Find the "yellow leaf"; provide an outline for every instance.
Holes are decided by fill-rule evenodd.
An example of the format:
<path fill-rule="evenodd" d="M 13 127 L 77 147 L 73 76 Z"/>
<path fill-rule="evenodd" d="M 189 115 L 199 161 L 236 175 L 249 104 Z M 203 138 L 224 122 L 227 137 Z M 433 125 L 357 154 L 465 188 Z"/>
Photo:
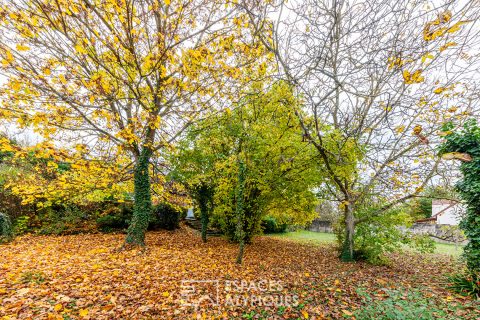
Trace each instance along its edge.
<path fill-rule="evenodd" d="M 446 90 L 447 90 L 447 89 L 443 87 L 438 87 L 440 88 L 436 88 L 433 92 L 436 94 L 440 94 Z"/>
<path fill-rule="evenodd" d="M 409 71 L 405 70 L 404 70 L 402 75 L 406 84 L 409 84 L 420 83 L 424 81 L 424 77 L 421 75 L 422 71 L 423 70 L 417 70 L 411 74 Z"/>
<path fill-rule="evenodd" d="M 449 48 L 450 47 L 456 46 L 458 44 L 455 42 L 449 42 L 439 48 L 439 51 L 442 52 Z"/>
<path fill-rule="evenodd" d="M 412 74 L 411 81 L 412 79 L 413 83 L 420 83 L 424 81 L 424 77 L 420 75 L 422 71 L 420 70 L 418 70 L 416 71 Z"/>
<path fill-rule="evenodd" d="M 446 31 L 449 33 L 454 33 L 460 30 L 460 27 L 464 24 L 468 23 L 468 21 L 460 21 L 456 23 Z"/>
<path fill-rule="evenodd" d="M 15 80 L 12 84 L 12 86 L 13 90 L 18 91 L 21 89 L 21 85 L 20 82 L 16 81 Z"/>
<path fill-rule="evenodd" d="M 451 19 L 452 15 L 451 11 L 448 10 L 446 11 L 441 15 L 441 19 L 445 22 L 447 22 Z"/>
<path fill-rule="evenodd" d="M 169 297 L 170 293 L 169 295 L 169 292 L 164 292 L 162 293 L 163 297 Z"/>
<path fill-rule="evenodd" d="M 6 62 L 9 63 L 14 61 L 14 58 L 11 52 L 7 50 L 6 53 Z"/>
<path fill-rule="evenodd" d="M 301 311 L 301 312 L 304 318 L 307 319 L 309 318 L 309 316 L 308 312 L 307 312 L 304 310 Z"/>
<path fill-rule="evenodd" d="M 423 63 L 428 59 L 434 59 L 434 56 L 430 53 L 426 53 L 426 54 L 422 56 L 421 61 L 422 59 L 422 63 Z"/>
<path fill-rule="evenodd" d="M 458 109 L 458 107 L 454 106 L 450 107 L 448 110 L 448 112 L 452 112 L 452 113 L 457 111 Z"/>
<path fill-rule="evenodd" d="M 86 309 L 82 309 L 79 311 L 79 315 L 82 317 L 84 317 L 88 316 L 89 311 Z"/>
<path fill-rule="evenodd" d="M 164 2 L 167 6 L 170 5 L 171 1 L 172 0 L 164 0 Z"/>
<path fill-rule="evenodd" d="M 60 74 L 59 77 L 60 81 L 65 85 L 67 82 L 67 81 L 64 75 L 62 74 Z"/>
<path fill-rule="evenodd" d="M 416 125 L 413 129 L 413 131 L 415 135 L 419 135 L 422 131 L 423 129 L 421 125 Z"/>
<path fill-rule="evenodd" d="M 75 49 L 78 53 L 82 53 L 83 54 L 87 53 L 87 51 L 82 45 L 78 44 L 76 46 L 75 44 Z"/>
<path fill-rule="evenodd" d="M 61 311 L 63 309 L 63 305 L 59 303 L 54 306 L 54 310 L 57 312 Z"/>
<path fill-rule="evenodd" d="M 19 51 L 27 51 L 31 49 L 28 46 L 19 44 L 17 46 L 16 44 L 16 49 Z"/>

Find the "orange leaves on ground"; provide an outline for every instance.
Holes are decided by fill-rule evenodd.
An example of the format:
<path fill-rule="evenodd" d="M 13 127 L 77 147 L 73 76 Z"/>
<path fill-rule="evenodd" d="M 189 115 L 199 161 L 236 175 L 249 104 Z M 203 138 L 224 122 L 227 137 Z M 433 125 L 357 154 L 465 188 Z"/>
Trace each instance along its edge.
<path fill-rule="evenodd" d="M 14 319 L 117 319 L 121 318 L 146 319 L 240 319 L 247 314 L 260 315 L 265 319 L 337 319 L 350 318 L 363 304 L 356 290 L 363 287 L 379 299 L 385 299 L 385 289 L 418 287 L 432 295 L 432 299 L 458 299 L 440 287 L 443 274 L 452 272 L 459 267 L 446 257 L 406 255 L 392 257 L 392 265 L 388 267 L 373 266 L 362 263 L 341 263 L 334 248 L 330 246 L 314 246 L 260 236 L 246 250 L 245 264 L 241 267 L 234 263 L 238 247 L 220 238 L 211 238 L 207 244 L 202 243 L 200 237 L 189 229 L 184 228 L 175 232 L 156 232 L 147 234 L 147 251 L 115 251 L 123 242 L 123 235 L 80 235 L 56 237 L 22 237 L 7 245 L 2 246 L 0 252 L 0 319 L 5 316 Z M 182 281 L 186 280 L 237 281 L 237 285 L 244 281 L 249 291 L 242 292 L 242 297 L 261 294 L 260 288 L 275 288 L 275 284 L 281 283 L 280 294 L 297 294 L 299 306 L 291 307 L 261 306 L 257 305 L 235 306 L 227 305 L 227 293 L 233 296 L 232 285 L 228 291 L 225 285 L 220 286 L 219 306 L 206 305 L 197 309 L 181 304 Z M 216 286 L 210 286 L 205 293 L 213 293 Z"/>

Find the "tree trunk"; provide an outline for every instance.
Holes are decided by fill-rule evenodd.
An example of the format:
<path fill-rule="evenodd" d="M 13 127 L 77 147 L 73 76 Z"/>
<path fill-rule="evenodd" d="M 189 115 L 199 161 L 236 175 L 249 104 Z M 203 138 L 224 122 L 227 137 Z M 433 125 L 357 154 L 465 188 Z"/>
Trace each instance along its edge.
<path fill-rule="evenodd" d="M 244 240 L 240 240 L 239 247 L 239 251 L 237 257 L 236 263 L 238 264 L 242 264 L 243 260 L 244 250 L 245 242 Z"/>
<path fill-rule="evenodd" d="M 244 214 L 244 200 L 245 178 L 245 173 L 246 169 L 243 161 L 239 161 L 239 166 L 238 181 L 236 195 L 236 219 L 237 217 L 236 234 L 237 238 L 239 241 L 239 250 L 236 262 L 238 264 L 242 264 L 244 251 L 245 242 L 244 219 L 245 221 Z"/>
<path fill-rule="evenodd" d="M 346 222 L 345 231 L 345 239 L 342 250 L 341 256 L 341 260 L 345 262 L 354 261 L 354 233 L 355 223 L 354 218 L 353 211 L 350 205 L 345 206 L 345 224 Z"/>
<path fill-rule="evenodd" d="M 152 207 L 149 170 L 149 163 L 152 152 L 149 148 L 144 148 L 141 152 L 140 156 L 137 159 L 134 171 L 134 208 L 132 220 L 129 226 L 126 239 L 126 245 L 137 246 L 145 246 L 145 234 L 149 224 L 151 215 Z"/>
<path fill-rule="evenodd" d="M 201 234 L 202 240 L 205 244 L 207 241 L 207 230 L 209 221 L 208 210 L 207 200 L 205 196 L 200 197 L 200 204 L 199 202 L 201 217 Z"/>
<path fill-rule="evenodd" d="M 199 186 L 196 192 L 197 199 L 200 211 L 201 230 L 201 234 L 202 240 L 205 244 L 207 241 L 207 232 L 209 220 L 209 214 L 213 207 L 212 202 L 213 192 L 211 187 L 206 183 Z"/>

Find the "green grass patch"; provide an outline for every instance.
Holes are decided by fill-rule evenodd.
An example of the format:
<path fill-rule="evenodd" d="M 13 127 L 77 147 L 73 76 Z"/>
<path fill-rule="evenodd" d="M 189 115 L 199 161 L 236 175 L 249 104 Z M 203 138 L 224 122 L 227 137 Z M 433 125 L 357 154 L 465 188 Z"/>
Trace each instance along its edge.
<path fill-rule="evenodd" d="M 459 245 L 440 243 L 435 243 L 436 246 L 435 253 L 450 255 L 455 256 L 459 256 L 462 254 L 464 245 Z"/>
<path fill-rule="evenodd" d="M 304 230 L 299 230 L 301 231 L 290 232 L 279 234 L 267 235 L 270 237 L 289 240 L 305 243 L 317 244 L 334 243 L 336 239 L 335 235 L 331 233 L 327 233 L 315 232 Z"/>
<path fill-rule="evenodd" d="M 314 232 L 305 230 L 299 230 L 301 231 L 289 232 L 280 234 L 276 234 L 268 235 L 270 237 L 281 239 L 289 240 L 303 243 L 307 243 L 311 244 L 322 245 L 328 243 L 335 243 L 336 239 L 335 235 L 331 233 Z M 443 254 L 455 256 L 460 256 L 463 251 L 463 246 L 459 245 L 440 243 L 435 242 L 435 254 Z"/>

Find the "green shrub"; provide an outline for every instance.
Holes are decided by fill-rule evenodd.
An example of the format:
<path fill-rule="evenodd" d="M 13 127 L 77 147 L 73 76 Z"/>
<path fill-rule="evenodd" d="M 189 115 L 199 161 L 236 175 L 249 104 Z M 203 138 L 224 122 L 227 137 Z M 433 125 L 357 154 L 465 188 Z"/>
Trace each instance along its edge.
<path fill-rule="evenodd" d="M 425 234 L 413 234 L 407 233 L 405 234 L 405 238 L 403 241 L 405 244 L 421 253 L 432 253 L 434 252 L 436 247 L 435 243 L 429 235 Z"/>
<path fill-rule="evenodd" d="M 74 224 L 78 224 L 79 220 L 79 212 L 63 205 L 49 207 L 43 210 L 40 216 L 41 226 L 39 232 L 41 234 L 48 235 L 52 234 L 57 235 L 64 234 L 68 229 L 70 223 Z"/>
<path fill-rule="evenodd" d="M 168 203 L 163 203 L 154 207 L 149 227 L 151 229 L 157 229 L 174 230 L 179 228 L 179 223 L 182 212 L 178 209 L 172 205 Z"/>
<path fill-rule="evenodd" d="M 355 259 L 363 259 L 373 264 L 382 265 L 390 263 L 386 254 L 401 250 L 404 245 L 409 246 L 422 252 L 433 252 L 434 248 L 433 240 L 425 236 L 414 235 L 401 229 L 400 227 L 407 227 L 411 225 L 412 219 L 410 215 L 403 210 L 403 208 L 399 207 L 390 210 L 384 214 L 370 219 L 368 223 L 359 224 L 356 229 L 355 236 L 355 251 L 354 253 Z M 344 236 L 343 225 L 340 224 L 335 226 L 334 230 L 337 235 L 337 239 L 341 245 L 344 240 Z M 368 215 L 370 210 L 375 210 L 375 206 L 365 208 L 359 215 L 365 214 Z"/>
<path fill-rule="evenodd" d="M 283 224 L 279 224 L 275 218 L 270 216 L 268 216 L 264 218 L 263 217 L 261 225 L 262 227 L 263 233 L 267 234 L 280 233 L 285 233 L 288 225 L 284 223 Z"/>
<path fill-rule="evenodd" d="M 30 218 L 29 216 L 19 216 L 15 221 L 13 229 L 14 229 L 14 233 L 17 235 L 20 235 L 26 233 L 29 228 L 29 224 Z"/>
<path fill-rule="evenodd" d="M 96 219 L 97 226 L 99 230 L 99 231 L 104 232 L 113 232 L 111 231 L 126 229 L 128 226 L 128 220 L 121 216 L 115 215 L 105 215 L 107 216 L 102 216 Z"/>
<path fill-rule="evenodd" d="M 110 232 L 122 230 L 126 230 L 127 229 L 133 214 L 133 209 L 131 205 L 125 204 L 121 206 L 115 206 L 107 208 L 102 214 L 101 216 L 96 219 L 97 228 L 102 232 Z"/>
<path fill-rule="evenodd" d="M 95 230 L 94 217 L 93 219 L 94 213 L 89 211 L 82 207 L 71 204 L 61 204 L 43 209 L 41 213 L 36 217 L 37 221 L 29 223 L 32 224 L 34 223 L 39 225 L 38 233 L 47 235 L 51 234 L 55 235 L 66 234 L 76 234 L 80 233 L 91 232 Z"/>
<path fill-rule="evenodd" d="M 418 290 L 404 291 L 406 290 L 384 290 L 386 298 L 382 300 L 378 299 L 378 295 L 371 295 L 364 289 L 358 289 L 357 293 L 362 299 L 365 306 L 354 312 L 353 316 L 358 320 L 368 320 L 372 319 L 381 320 L 397 320 L 416 319 L 420 320 L 441 319 L 466 319 L 465 315 L 471 314 L 471 310 L 479 307 L 477 302 L 467 303 L 462 303 L 446 302 L 442 300 L 431 297 L 426 297 Z"/>
<path fill-rule="evenodd" d="M 6 214 L 2 213 L 0 213 L 0 243 L 10 241 L 13 237 L 13 230 L 11 221 L 10 217 Z"/>
<path fill-rule="evenodd" d="M 447 287 L 451 290 L 462 295 L 467 296 L 475 297 L 480 300 L 480 275 L 474 273 L 464 272 L 466 273 L 461 273 L 450 276 L 447 278 L 449 283 Z"/>
<path fill-rule="evenodd" d="M 460 168 L 463 178 L 456 185 L 456 190 L 460 195 L 467 207 L 466 212 L 459 225 L 468 240 L 468 244 L 464 247 L 464 251 L 463 255 L 466 259 L 467 267 L 472 274 L 480 274 L 480 126 L 474 117 L 465 122 L 462 130 L 456 130 L 454 123 L 448 123 L 443 126 L 442 131 L 448 132 L 443 143 L 440 148 L 440 154 L 449 158 L 454 158 L 460 154 L 466 154 L 467 158 L 462 161 Z"/>

